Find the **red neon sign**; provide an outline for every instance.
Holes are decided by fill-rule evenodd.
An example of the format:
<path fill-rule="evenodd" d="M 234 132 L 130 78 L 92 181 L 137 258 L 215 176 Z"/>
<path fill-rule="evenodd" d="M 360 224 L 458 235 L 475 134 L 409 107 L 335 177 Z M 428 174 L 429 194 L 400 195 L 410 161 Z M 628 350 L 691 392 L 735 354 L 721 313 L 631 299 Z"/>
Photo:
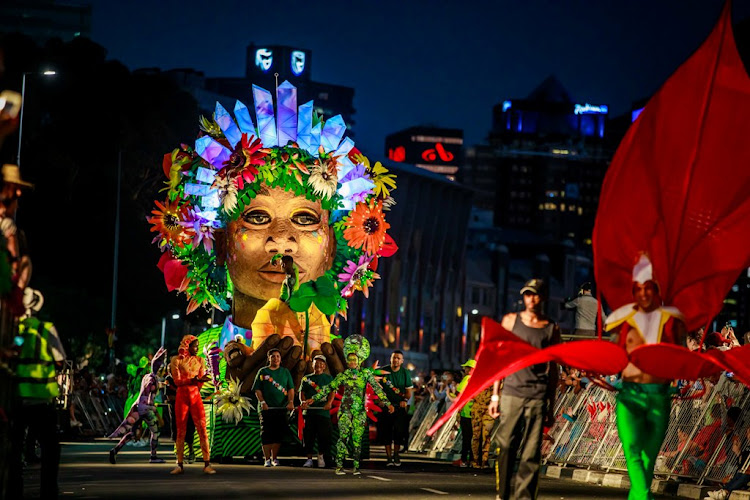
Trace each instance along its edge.
<path fill-rule="evenodd" d="M 442 143 L 436 143 L 434 150 L 433 148 L 425 150 L 422 154 L 422 159 L 428 162 L 432 162 L 436 161 L 439 157 L 441 161 L 446 162 L 451 161 L 455 158 L 453 154 L 445 149 Z"/>
<path fill-rule="evenodd" d="M 395 148 L 389 148 L 388 153 L 388 158 L 393 161 L 398 162 L 404 162 L 406 157 L 405 147 L 399 146 Z"/>

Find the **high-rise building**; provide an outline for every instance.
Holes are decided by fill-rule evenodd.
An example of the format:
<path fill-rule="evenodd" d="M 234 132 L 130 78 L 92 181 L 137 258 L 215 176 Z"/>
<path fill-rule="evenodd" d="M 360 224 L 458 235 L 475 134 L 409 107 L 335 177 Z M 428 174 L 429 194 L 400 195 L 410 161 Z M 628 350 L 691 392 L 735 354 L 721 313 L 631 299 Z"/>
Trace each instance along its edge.
<path fill-rule="evenodd" d="M 62 3 L 51 0 L 4 0 L 0 5 L 0 33 L 11 33 L 18 32 L 28 36 L 41 46 L 50 39 L 59 38 L 66 42 L 78 36 L 90 37 L 91 27 L 92 7 L 88 5 L 69 3 Z"/>
<path fill-rule="evenodd" d="M 386 136 L 386 155 L 390 161 L 412 164 L 420 168 L 443 175 L 450 180 L 455 180 L 459 167 L 463 161 L 463 131 L 459 129 L 450 129 L 418 126 L 409 128 Z"/>
<path fill-rule="evenodd" d="M 524 229 L 549 235 L 556 239 L 590 243 L 601 184 L 611 156 L 611 151 L 604 142 L 608 111 L 606 105 L 594 105 L 574 101 L 556 78 L 550 76 L 526 98 L 509 100 L 495 106 L 493 113 L 493 126 L 489 137 L 496 167 L 495 224 L 502 227 Z"/>

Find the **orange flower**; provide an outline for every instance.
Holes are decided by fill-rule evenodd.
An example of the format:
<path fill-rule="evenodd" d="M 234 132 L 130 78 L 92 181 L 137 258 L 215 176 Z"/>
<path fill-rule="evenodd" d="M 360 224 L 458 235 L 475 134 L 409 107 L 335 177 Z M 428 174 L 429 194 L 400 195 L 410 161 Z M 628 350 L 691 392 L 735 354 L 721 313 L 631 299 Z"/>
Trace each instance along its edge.
<path fill-rule="evenodd" d="M 371 255 L 376 254 L 385 240 L 386 230 L 391 227 L 385 220 L 382 210 L 382 202 L 378 200 L 375 204 L 372 200 L 370 204 L 362 203 L 357 204 L 345 223 L 344 237 L 352 248 L 364 248 L 365 252 Z"/>
<path fill-rule="evenodd" d="M 175 246 L 182 247 L 192 239 L 192 231 L 191 227 L 186 227 L 181 224 L 187 219 L 187 207 L 180 207 L 181 199 L 178 198 L 171 202 L 167 199 L 163 204 L 158 201 L 155 202 L 159 210 L 152 210 L 153 217 L 147 217 L 147 221 L 154 226 L 149 231 L 160 233 L 155 240 L 161 239 L 160 246 L 167 244 L 171 244 Z"/>

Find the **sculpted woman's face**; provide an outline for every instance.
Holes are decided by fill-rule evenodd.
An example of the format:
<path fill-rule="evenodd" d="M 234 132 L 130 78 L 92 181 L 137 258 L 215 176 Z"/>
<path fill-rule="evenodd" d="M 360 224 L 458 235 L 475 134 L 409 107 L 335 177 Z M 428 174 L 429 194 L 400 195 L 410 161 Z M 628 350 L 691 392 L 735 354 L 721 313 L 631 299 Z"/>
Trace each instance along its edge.
<path fill-rule="evenodd" d="M 277 254 L 290 255 L 299 269 L 299 281 L 303 282 L 316 279 L 325 273 L 331 266 L 335 256 L 336 242 L 333 230 L 329 225 L 329 212 L 322 209 L 319 201 L 312 201 L 280 188 L 269 189 L 264 187 L 245 208 L 241 216 L 227 224 L 227 265 L 235 289 L 248 296 L 265 301 L 279 297 L 281 284 L 286 276 L 280 263 L 271 266 L 271 258 Z"/>

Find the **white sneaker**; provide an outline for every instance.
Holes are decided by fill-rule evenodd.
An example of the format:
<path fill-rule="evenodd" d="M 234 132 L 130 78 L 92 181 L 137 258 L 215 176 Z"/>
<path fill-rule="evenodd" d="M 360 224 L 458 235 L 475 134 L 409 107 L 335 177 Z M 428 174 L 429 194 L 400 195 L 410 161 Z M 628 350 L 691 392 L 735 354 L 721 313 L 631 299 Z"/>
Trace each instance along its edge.
<path fill-rule="evenodd" d="M 313 466 L 313 460 L 311 459 L 307 459 L 303 465 L 303 467 L 308 468 L 314 467 Z"/>
<path fill-rule="evenodd" d="M 275 467 L 280 465 L 278 459 L 273 459 L 271 462 L 272 466 L 274 466 Z"/>
<path fill-rule="evenodd" d="M 325 468 L 326 464 L 323 456 L 318 456 L 317 460 L 317 464 L 318 468 Z"/>
<path fill-rule="evenodd" d="M 270 459 L 266 459 L 264 463 L 264 467 L 271 467 L 272 465 L 272 463 Z"/>

